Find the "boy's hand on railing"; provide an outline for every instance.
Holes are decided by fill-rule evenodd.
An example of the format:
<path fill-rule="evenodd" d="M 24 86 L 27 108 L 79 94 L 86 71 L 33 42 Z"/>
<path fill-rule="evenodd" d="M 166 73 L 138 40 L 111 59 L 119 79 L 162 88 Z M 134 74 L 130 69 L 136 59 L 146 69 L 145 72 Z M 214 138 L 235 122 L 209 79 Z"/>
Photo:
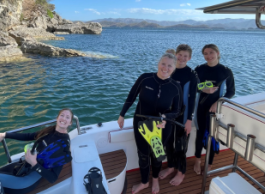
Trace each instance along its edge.
<path fill-rule="evenodd" d="M 7 133 L 0 133 L 0 142 L 5 138 L 6 134 Z"/>

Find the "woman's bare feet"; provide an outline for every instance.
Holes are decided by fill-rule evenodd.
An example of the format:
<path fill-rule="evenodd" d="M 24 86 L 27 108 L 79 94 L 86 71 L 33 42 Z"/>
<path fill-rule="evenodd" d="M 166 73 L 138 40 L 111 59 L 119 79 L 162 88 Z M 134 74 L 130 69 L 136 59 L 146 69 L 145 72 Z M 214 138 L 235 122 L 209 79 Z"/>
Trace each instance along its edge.
<path fill-rule="evenodd" d="M 194 170 L 197 175 L 199 175 L 201 174 L 201 159 L 200 158 L 197 158 L 195 159 Z"/>
<path fill-rule="evenodd" d="M 173 179 L 171 179 L 169 183 L 174 186 L 177 186 L 181 184 L 184 179 L 185 175 L 186 174 L 182 174 L 182 172 L 178 171 L 176 175 L 175 175 Z"/>
<path fill-rule="evenodd" d="M 141 183 L 137 184 L 138 185 L 133 185 L 132 190 L 132 194 L 135 194 L 144 189 L 148 187 L 149 187 L 149 182 L 145 184 Z"/>
<path fill-rule="evenodd" d="M 158 178 L 153 178 L 152 183 L 152 193 L 154 194 L 158 194 L 160 190 L 159 183 L 159 182 Z"/>
<path fill-rule="evenodd" d="M 166 178 L 168 175 L 174 172 L 174 168 L 167 168 L 163 170 L 159 173 L 159 178 L 162 179 Z"/>

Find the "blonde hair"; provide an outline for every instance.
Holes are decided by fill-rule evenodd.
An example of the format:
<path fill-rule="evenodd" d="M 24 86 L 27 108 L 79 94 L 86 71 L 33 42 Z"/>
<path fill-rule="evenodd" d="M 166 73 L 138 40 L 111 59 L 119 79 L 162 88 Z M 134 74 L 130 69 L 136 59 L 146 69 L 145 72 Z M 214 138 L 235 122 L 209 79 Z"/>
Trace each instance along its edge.
<path fill-rule="evenodd" d="M 166 53 L 170 53 L 174 55 L 176 54 L 175 50 L 173 49 L 170 49 L 166 50 Z"/>
<path fill-rule="evenodd" d="M 167 53 L 163 54 L 159 61 L 159 64 L 161 60 L 165 57 L 170 58 L 168 59 L 173 59 L 175 64 L 177 60 L 177 59 L 175 55 L 171 53 Z"/>

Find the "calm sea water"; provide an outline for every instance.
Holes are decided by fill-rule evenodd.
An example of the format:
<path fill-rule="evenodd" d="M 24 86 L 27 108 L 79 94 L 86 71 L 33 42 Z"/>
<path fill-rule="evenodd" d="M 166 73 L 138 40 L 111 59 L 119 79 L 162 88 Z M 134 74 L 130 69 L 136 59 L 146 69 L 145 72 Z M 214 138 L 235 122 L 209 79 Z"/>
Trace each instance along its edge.
<path fill-rule="evenodd" d="M 0 63 L 0 131 L 2 132 L 53 119 L 61 108 L 70 107 L 79 118 L 81 125 L 117 120 L 119 113 L 131 87 L 139 75 L 145 72 L 156 72 L 158 59 L 168 48 L 175 48 L 179 44 L 184 43 L 189 44 L 193 50 L 193 56 L 188 65 L 193 68 L 205 62 L 201 52 L 202 47 L 206 44 L 213 43 L 219 46 L 221 53 L 221 63 L 231 68 L 234 74 L 236 86 L 236 97 L 265 91 L 265 55 L 264 51 L 265 31 L 215 31 L 193 30 L 162 30 L 104 29 L 101 35 L 64 35 L 66 41 L 47 41 L 45 42 L 59 47 L 75 49 L 90 54 L 106 57 L 103 58 L 74 57 L 70 58 L 60 57 L 48 57 L 33 55 L 28 55 L 32 60 L 27 62 L 13 63 Z M 7 141 L 12 154 L 21 151 L 26 142 Z M 6 161 L 2 147 L 0 145 L 0 161 Z M 129 111 L 126 116 L 131 117 L 135 109 L 135 105 Z"/>

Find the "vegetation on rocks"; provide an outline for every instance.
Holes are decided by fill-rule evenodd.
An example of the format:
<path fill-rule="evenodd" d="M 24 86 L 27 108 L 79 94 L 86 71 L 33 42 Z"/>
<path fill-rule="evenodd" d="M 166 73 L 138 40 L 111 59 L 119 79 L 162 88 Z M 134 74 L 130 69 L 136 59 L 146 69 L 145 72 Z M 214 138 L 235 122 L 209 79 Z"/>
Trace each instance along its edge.
<path fill-rule="evenodd" d="M 47 15 L 51 18 L 53 18 L 53 14 L 52 11 L 54 11 L 55 7 L 55 5 L 50 3 L 51 0 L 24 0 L 22 5 L 23 9 L 22 14 L 22 20 L 30 20 L 38 16 L 43 15 Z"/>
<path fill-rule="evenodd" d="M 102 26 L 98 23 L 93 22 L 85 24 L 75 24 L 71 21 L 64 19 L 54 11 L 56 5 L 49 3 L 53 0 L 0 0 L 0 5 L 3 5 L 0 11 L 0 62 L 5 61 L 18 60 L 23 57 L 23 53 L 39 54 L 49 56 L 63 56 L 67 57 L 74 56 L 88 56 L 81 52 L 69 49 L 63 49 L 39 42 L 39 40 L 64 40 L 64 37 L 58 37 L 53 34 L 68 34 L 72 33 L 85 34 L 100 34 L 102 30 Z"/>

